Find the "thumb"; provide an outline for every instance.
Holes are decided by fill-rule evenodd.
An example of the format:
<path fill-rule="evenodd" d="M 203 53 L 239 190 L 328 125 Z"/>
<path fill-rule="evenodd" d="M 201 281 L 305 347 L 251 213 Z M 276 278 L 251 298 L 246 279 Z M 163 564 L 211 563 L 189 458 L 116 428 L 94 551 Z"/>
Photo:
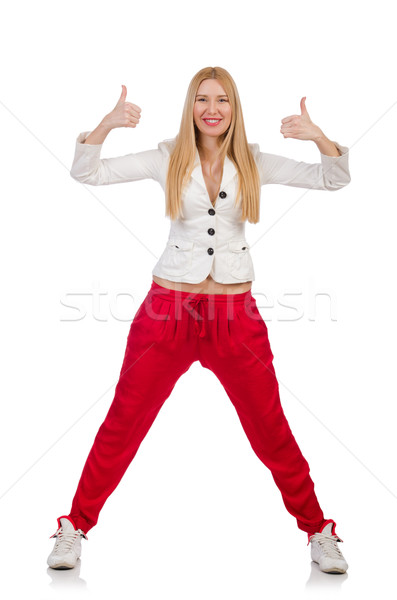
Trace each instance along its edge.
<path fill-rule="evenodd" d="M 300 103 L 301 115 L 306 114 L 308 114 L 308 112 L 306 108 L 305 102 L 306 98 L 306 96 L 304 97 L 302 97 Z"/>
<path fill-rule="evenodd" d="M 127 96 L 127 91 L 126 86 L 122 84 L 122 91 L 118 101 L 116 105 L 117 106 L 125 102 L 126 94 Z"/>

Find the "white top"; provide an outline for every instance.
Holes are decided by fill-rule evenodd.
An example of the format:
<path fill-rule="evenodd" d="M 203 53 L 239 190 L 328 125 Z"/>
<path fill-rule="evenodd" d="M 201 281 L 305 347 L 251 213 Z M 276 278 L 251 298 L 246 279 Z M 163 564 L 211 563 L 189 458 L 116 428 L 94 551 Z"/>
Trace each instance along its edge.
<path fill-rule="evenodd" d="M 199 154 L 196 148 L 196 163 L 189 182 L 182 195 L 182 217 L 171 221 L 169 236 L 165 249 L 152 271 L 152 275 L 178 282 L 199 283 L 210 274 L 214 280 L 220 283 L 239 283 L 255 280 L 255 275 L 248 243 L 245 238 L 245 222 L 240 222 L 241 204 L 234 208 L 238 182 L 237 170 L 232 162 L 226 155 L 223 168 L 223 175 L 218 197 L 213 208 L 204 180 Z M 158 148 L 111 158 L 100 158 L 102 144 L 93 145 L 82 143 L 91 132 L 87 131 L 79 134 L 76 140 L 75 154 L 70 174 L 77 181 L 91 185 L 104 185 L 150 179 L 158 181 L 164 191 L 170 153 L 175 142 L 175 138 L 164 140 L 158 144 Z M 321 154 L 321 163 L 308 163 L 273 154 L 261 152 L 258 144 L 249 144 L 260 173 L 261 184 L 281 184 L 295 187 L 334 191 L 343 187 L 351 181 L 348 162 L 349 148 L 333 141 L 343 155 L 336 157 Z"/>

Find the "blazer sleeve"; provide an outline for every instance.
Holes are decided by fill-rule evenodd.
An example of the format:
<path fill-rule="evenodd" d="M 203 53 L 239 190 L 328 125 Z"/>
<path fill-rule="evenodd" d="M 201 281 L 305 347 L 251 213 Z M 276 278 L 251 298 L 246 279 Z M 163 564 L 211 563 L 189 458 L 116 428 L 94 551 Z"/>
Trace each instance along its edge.
<path fill-rule="evenodd" d="M 279 155 L 261 152 L 258 144 L 253 144 L 253 153 L 260 173 L 261 181 L 261 185 L 268 184 L 280 184 L 295 187 L 334 191 L 346 186 L 351 180 L 349 166 L 349 150 L 347 146 L 343 146 L 334 140 L 333 142 L 341 153 L 341 155 L 337 157 L 330 156 L 320 153 L 321 158 L 321 162 L 315 163 L 310 163 L 299 161 Z"/>
<path fill-rule="evenodd" d="M 158 148 L 111 158 L 100 158 L 103 143 L 95 145 L 83 143 L 91 131 L 85 131 L 80 133 L 76 139 L 75 149 L 75 153 L 70 173 L 71 177 L 80 182 L 96 186 L 135 181 L 145 179 L 159 180 L 163 157 L 163 152 Z"/>

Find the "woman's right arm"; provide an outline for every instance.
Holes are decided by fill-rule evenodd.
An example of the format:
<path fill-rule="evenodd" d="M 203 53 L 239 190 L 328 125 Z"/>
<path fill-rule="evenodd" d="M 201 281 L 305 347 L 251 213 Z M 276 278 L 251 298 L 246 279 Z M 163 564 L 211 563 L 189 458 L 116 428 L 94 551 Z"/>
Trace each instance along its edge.
<path fill-rule="evenodd" d="M 141 112 L 141 108 L 134 104 L 125 102 L 127 91 L 126 86 L 122 84 L 122 92 L 113 110 L 108 114 L 104 118 L 95 130 L 93 130 L 84 142 L 91 145 L 103 144 L 108 134 L 112 129 L 120 127 L 135 127 L 139 122 Z"/>
<path fill-rule="evenodd" d="M 101 159 L 100 155 L 103 143 L 111 130 L 118 127 L 135 127 L 139 122 L 141 109 L 136 105 L 125 102 L 127 90 L 123 84 L 122 93 L 115 107 L 101 122 L 94 131 L 81 132 L 76 139 L 75 153 L 70 175 L 79 182 L 94 185 L 103 185 L 133 181 L 147 178 L 158 179 L 161 165 L 161 151 L 157 149 L 149 150 L 117 157 Z"/>
<path fill-rule="evenodd" d="M 90 133 L 86 139 L 80 143 L 86 143 L 90 145 L 102 145 L 105 140 L 107 136 L 111 130 L 106 127 L 102 121 L 97 127 L 97 128 Z"/>

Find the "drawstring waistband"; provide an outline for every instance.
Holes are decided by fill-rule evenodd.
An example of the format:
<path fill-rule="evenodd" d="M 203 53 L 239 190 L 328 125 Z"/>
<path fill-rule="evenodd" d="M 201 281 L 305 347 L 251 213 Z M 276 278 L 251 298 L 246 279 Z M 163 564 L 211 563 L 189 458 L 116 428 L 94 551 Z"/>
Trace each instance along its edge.
<path fill-rule="evenodd" d="M 205 333 L 205 316 L 199 312 L 199 307 L 203 306 L 202 302 L 205 300 L 202 298 L 195 298 L 190 302 L 189 303 L 190 305 L 194 310 L 197 309 L 197 312 L 200 317 L 201 325 L 201 329 L 198 321 L 195 316 L 194 319 L 195 317 L 194 325 L 197 332 L 199 333 L 199 337 L 204 337 Z M 189 311 L 189 306 L 188 309 Z"/>
<path fill-rule="evenodd" d="M 214 294 L 196 293 L 170 289 L 159 285 L 153 279 L 150 291 L 149 296 L 162 299 L 178 305 L 178 310 L 182 307 L 188 311 L 194 319 L 194 327 L 200 337 L 204 337 L 206 333 L 205 320 L 206 322 L 206 315 L 205 311 L 209 309 L 209 305 L 228 304 L 228 311 L 235 305 L 244 305 L 249 306 L 253 299 L 250 289 L 246 292 L 234 294 Z"/>

